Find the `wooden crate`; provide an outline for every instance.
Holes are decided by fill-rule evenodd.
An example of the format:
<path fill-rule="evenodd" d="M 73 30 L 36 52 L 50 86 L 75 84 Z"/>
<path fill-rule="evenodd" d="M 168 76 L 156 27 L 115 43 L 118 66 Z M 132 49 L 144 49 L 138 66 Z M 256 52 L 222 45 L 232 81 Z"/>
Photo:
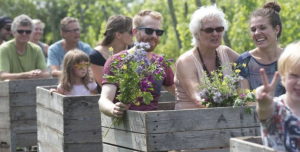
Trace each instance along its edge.
<path fill-rule="evenodd" d="M 100 118 L 100 113 L 99 109 L 98 102 L 100 95 L 83 96 L 66 96 L 55 93 L 52 95 L 49 94 L 49 87 L 37 87 L 37 110 L 38 132 L 38 144 L 39 152 L 102 152 L 102 144 Z"/>
<path fill-rule="evenodd" d="M 5 143 L 11 147 L 13 152 L 17 146 L 22 147 L 37 145 L 37 137 L 36 104 L 36 87 L 45 85 L 47 86 L 57 84 L 57 79 L 32 79 L 30 80 L 20 80 L 4 81 L 0 82 L 0 142 Z"/>
<path fill-rule="evenodd" d="M 235 108 L 229 107 L 224 107 L 222 108 L 194 109 L 186 110 L 170 110 L 144 111 L 127 111 L 125 118 L 125 127 L 122 123 L 120 126 L 112 126 L 112 127 L 105 138 L 103 138 L 103 151 L 115 152 L 132 151 L 163 151 L 178 150 L 203 149 L 198 151 L 205 152 L 229 152 L 229 142 L 231 137 L 252 136 L 256 136 L 260 135 L 260 130 L 259 123 L 254 114 L 245 114 L 245 107 L 239 107 Z M 113 118 L 101 114 L 101 118 L 102 134 L 106 133 L 107 129 L 111 125 Z M 220 147 L 224 147 L 221 150 Z"/>
<path fill-rule="evenodd" d="M 247 136 L 249 137 L 245 137 L 231 138 L 230 141 L 230 152 L 265 152 L 280 152 L 278 151 L 277 151 L 272 148 L 267 147 L 262 145 L 262 141 L 261 136 Z"/>

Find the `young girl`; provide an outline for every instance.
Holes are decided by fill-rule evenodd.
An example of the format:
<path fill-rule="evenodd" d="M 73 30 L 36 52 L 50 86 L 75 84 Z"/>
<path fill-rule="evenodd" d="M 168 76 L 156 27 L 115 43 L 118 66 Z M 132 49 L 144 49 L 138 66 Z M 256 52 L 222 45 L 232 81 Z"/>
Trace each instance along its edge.
<path fill-rule="evenodd" d="M 280 57 L 278 61 L 278 69 L 282 80 L 282 84 L 284 85 L 286 90 L 286 94 L 274 98 L 277 82 L 279 78 L 278 72 L 276 72 L 273 79 L 269 85 L 265 70 L 261 69 L 261 74 L 263 85 L 256 89 L 256 98 L 258 102 L 257 111 L 258 118 L 261 124 L 261 132 L 263 143 L 267 146 L 275 149 L 276 150 L 283 151 L 296 152 L 300 151 L 300 94 L 300 41 L 296 44 L 290 44 L 285 50 Z"/>
<path fill-rule="evenodd" d="M 63 70 L 62 74 L 60 78 L 60 82 L 57 88 L 56 92 L 65 95 L 83 95 L 98 94 L 97 89 L 97 85 L 94 80 L 90 77 L 89 70 L 89 58 L 84 52 L 77 49 L 69 51 L 68 52 L 65 56 L 63 62 Z"/>

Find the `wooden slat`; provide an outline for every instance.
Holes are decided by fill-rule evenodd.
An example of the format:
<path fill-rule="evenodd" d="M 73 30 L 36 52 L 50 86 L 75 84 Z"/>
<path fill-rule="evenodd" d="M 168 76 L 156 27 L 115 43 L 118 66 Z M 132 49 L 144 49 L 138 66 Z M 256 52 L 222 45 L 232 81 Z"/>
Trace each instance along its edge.
<path fill-rule="evenodd" d="M 247 141 L 243 141 L 245 140 L 245 138 L 243 139 L 235 138 L 231 138 L 230 141 L 230 148 L 231 152 L 242 152 L 240 151 L 247 152 L 277 152 L 277 151 L 271 148 L 264 146 L 260 144 L 255 143 Z M 253 137 L 248 137 L 251 138 Z"/>
<path fill-rule="evenodd" d="M 74 143 L 76 144 L 65 144 L 65 147 L 64 152 L 102 152 L 102 143 L 84 143 L 80 144 Z"/>
<path fill-rule="evenodd" d="M 103 146 L 103 152 L 138 152 L 136 151 L 131 149 L 127 149 L 120 147 L 115 146 L 107 144 L 104 143 Z"/>
<path fill-rule="evenodd" d="M 158 102 L 163 102 L 170 101 L 174 102 L 175 101 L 175 97 L 167 91 L 161 91 L 161 94 L 159 98 Z"/>
<path fill-rule="evenodd" d="M 103 138 L 103 142 L 128 148 L 143 151 L 158 151 L 179 150 L 183 150 L 204 148 L 223 147 L 229 147 L 229 140 L 231 137 L 250 136 L 255 136 L 259 135 L 259 127 L 252 128 L 227 129 L 215 130 L 194 131 L 182 132 L 177 132 L 154 134 L 140 134 L 132 132 L 128 132 L 121 130 L 114 129 L 109 131 L 107 137 Z M 103 132 L 107 130 L 107 128 L 102 128 Z"/>
<path fill-rule="evenodd" d="M 41 152 L 62 152 L 63 150 L 63 135 L 42 124 L 38 123 L 38 144 L 40 151 Z"/>
<path fill-rule="evenodd" d="M 36 106 L 23 106 L 21 107 L 10 107 L 10 113 L 11 121 L 16 120 L 36 120 L 37 116 L 36 111 Z"/>
<path fill-rule="evenodd" d="M 3 142 L 7 143 L 9 146 L 11 143 L 10 138 L 11 140 L 10 136 L 11 137 L 10 129 L 0 129 L 0 143 Z"/>
<path fill-rule="evenodd" d="M 98 101 L 100 97 L 99 95 L 94 95 L 92 96 L 75 96 L 69 97 L 71 96 L 65 96 L 63 99 L 64 115 L 64 119 L 77 119 L 94 118 L 98 118 L 100 121 L 100 113 L 99 108 Z"/>
<path fill-rule="evenodd" d="M 175 102 L 159 102 L 158 105 L 158 109 L 156 110 L 174 110 L 175 108 Z"/>
<path fill-rule="evenodd" d="M 53 95 L 50 95 L 49 90 L 46 89 L 42 87 L 37 87 L 37 104 L 43 105 L 44 107 L 48 109 L 52 109 L 52 110 L 57 112 L 63 114 L 63 100 L 64 96 L 56 93 L 53 93 Z"/>
<path fill-rule="evenodd" d="M 54 130 L 55 130 L 61 134 L 63 134 L 64 130 L 64 122 L 62 114 L 59 113 L 55 111 L 51 111 L 51 109 L 48 109 L 46 108 L 42 105 L 38 104 L 37 107 L 37 119 L 38 123 L 40 123 Z"/>
<path fill-rule="evenodd" d="M 33 92 L 35 91 L 37 86 L 46 86 L 53 85 L 58 83 L 57 79 L 29 79 L 27 80 L 17 80 L 9 81 L 9 91 L 10 93 L 17 92 Z"/>
<path fill-rule="evenodd" d="M 9 104 L 9 96 L 4 96 L 6 97 L 2 96 L 0 98 L 0 112 L 9 112 L 10 111 Z"/>
<path fill-rule="evenodd" d="M 36 130 L 32 132 L 25 132 L 27 133 L 20 132 L 16 134 L 16 145 L 19 147 L 25 147 L 36 146 L 37 144 L 37 134 Z"/>
<path fill-rule="evenodd" d="M 7 96 L 9 96 L 9 82 L 7 81 L 0 81 L 0 89 L 1 87 L 0 92 L 0 97 Z"/>
<path fill-rule="evenodd" d="M 10 106 L 36 106 L 36 93 L 34 89 L 34 92 L 30 92 L 14 93 L 10 94 Z"/>
<path fill-rule="evenodd" d="M 113 145 L 117 145 L 123 147 L 133 149 L 140 151 L 147 151 L 147 138 L 145 134 L 130 132 L 114 129 L 110 129 L 106 137 L 102 139 L 103 141 L 103 143 L 108 143 Z M 108 128 L 106 128 L 102 127 L 102 135 L 104 136 Z"/>
<path fill-rule="evenodd" d="M 37 130 L 37 121 L 35 120 L 19 120 L 15 121 L 11 121 L 11 127 L 12 129 L 21 130 Z"/>
<path fill-rule="evenodd" d="M 1 144 L 0 142 L 0 152 L 10 152 L 10 146 L 6 144 Z"/>
<path fill-rule="evenodd" d="M 141 133 L 161 133 L 168 132 L 187 131 L 204 130 L 213 129 L 230 128 L 251 127 L 260 126 L 254 114 L 245 114 L 245 107 L 239 107 L 235 108 L 227 107 L 223 107 L 221 108 L 194 109 L 190 110 L 183 110 L 175 111 L 177 110 L 163 111 L 149 111 L 145 112 L 128 110 L 125 116 L 126 128 L 122 125 L 118 126 L 112 126 L 112 128 L 116 128 L 118 129 Z M 104 127 L 108 127 L 112 124 L 113 119 L 102 114 L 101 117 L 101 125 Z"/>
<path fill-rule="evenodd" d="M 0 129 L 6 129 L 10 128 L 10 121 L 9 112 L 0 112 Z"/>

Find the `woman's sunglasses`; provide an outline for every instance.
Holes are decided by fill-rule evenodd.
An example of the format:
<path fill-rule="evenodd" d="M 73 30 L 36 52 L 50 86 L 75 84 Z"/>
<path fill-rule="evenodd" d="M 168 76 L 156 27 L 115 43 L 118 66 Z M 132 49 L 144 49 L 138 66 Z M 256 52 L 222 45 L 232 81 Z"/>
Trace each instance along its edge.
<path fill-rule="evenodd" d="M 147 28 L 139 27 L 140 28 L 136 28 L 140 30 L 143 29 L 144 29 L 146 34 L 148 35 L 152 35 L 155 30 L 157 36 L 162 36 L 164 32 L 164 30 L 156 30 L 151 28 Z"/>
<path fill-rule="evenodd" d="M 22 34 L 26 33 L 27 35 L 31 34 L 32 31 L 30 30 L 18 30 L 16 31 L 20 34 Z"/>
<path fill-rule="evenodd" d="M 87 67 L 91 64 L 88 62 L 80 64 L 76 64 L 73 66 L 80 70 L 84 68 L 84 67 L 87 68 L 89 68 Z"/>
<path fill-rule="evenodd" d="M 215 31 L 219 33 L 224 31 L 224 27 L 222 26 L 214 28 L 209 28 L 201 29 L 201 31 L 204 31 L 206 33 L 213 33 Z"/>

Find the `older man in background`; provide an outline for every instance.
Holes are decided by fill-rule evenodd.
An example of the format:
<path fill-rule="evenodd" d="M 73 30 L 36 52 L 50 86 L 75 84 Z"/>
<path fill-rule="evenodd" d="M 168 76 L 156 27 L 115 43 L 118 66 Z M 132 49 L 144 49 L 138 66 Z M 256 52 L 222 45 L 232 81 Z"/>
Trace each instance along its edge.
<path fill-rule="evenodd" d="M 10 37 L 11 33 L 11 26 L 12 20 L 7 16 L 1 16 L 0 19 L 0 45 L 6 41 L 8 41 Z"/>
<path fill-rule="evenodd" d="M 80 41 L 80 31 L 81 31 L 79 23 L 77 19 L 75 18 L 70 17 L 66 17 L 61 21 L 60 25 L 60 29 L 61 35 L 63 39 L 53 44 L 49 47 L 48 54 L 48 60 L 47 65 L 50 69 L 51 71 L 51 75 L 54 77 L 58 77 L 60 76 L 62 72 L 60 67 L 62 63 L 64 57 L 67 52 L 76 48 L 85 52 L 88 56 L 92 50 L 90 46 L 90 45 Z"/>
<path fill-rule="evenodd" d="M 22 14 L 22 15 L 18 16 L 13 20 L 11 28 L 14 39 L 7 42 L 0 46 L 0 75 L 2 80 L 25 79 L 45 78 L 49 78 L 50 76 L 46 65 L 44 56 L 39 46 L 29 42 L 30 35 L 34 27 L 31 18 L 26 15 Z"/>

